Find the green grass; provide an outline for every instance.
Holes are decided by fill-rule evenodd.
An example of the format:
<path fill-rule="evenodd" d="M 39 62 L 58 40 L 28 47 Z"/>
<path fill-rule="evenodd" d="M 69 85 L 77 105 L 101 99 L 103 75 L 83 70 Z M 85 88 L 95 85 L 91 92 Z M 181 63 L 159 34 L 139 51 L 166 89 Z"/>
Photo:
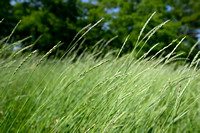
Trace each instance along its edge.
<path fill-rule="evenodd" d="M 0 92 L 1 96 L 0 109 L 1 113 L 0 122 L 0 131 L 3 132 L 68 132 L 158 132 L 199 132 L 200 111 L 200 93 L 199 89 L 200 83 L 199 69 L 190 68 L 187 66 L 182 66 L 174 70 L 174 65 L 162 64 L 157 65 L 161 59 L 153 60 L 144 59 L 138 62 L 135 61 L 127 68 L 127 57 L 125 56 L 116 60 L 112 57 L 106 57 L 102 59 L 94 59 L 92 54 L 86 54 L 78 60 L 73 61 L 71 56 L 61 61 L 54 59 L 50 59 L 45 61 L 35 68 L 36 64 L 40 61 L 40 57 L 32 57 L 22 65 L 22 67 L 13 75 L 17 67 L 23 59 L 18 57 L 14 63 L 8 60 L 1 60 L 1 64 L 5 64 L 0 70 Z"/>
<path fill-rule="evenodd" d="M 66 57 L 59 59 L 53 58 L 45 59 L 49 54 L 61 44 L 59 43 L 46 54 L 41 57 L 35 51 L 26 56 L 21 54 L 17 51 L 9 56 L 5 56 L 6 51 L 16 44 L 6 47 L 2 47 L 0 51 L 1 55 L 0 62 L 0 132 L 4 133 L 9 132 L 30 132 L 34 133 L 41 132 L 105 132 L 111 133 L 126 132 L 175 132 L 179 133 L 186 132 L 200 132 L 200 72 L 198 68 L 199 61 L 198 54 L 190 64 L 186 64 L 179 66 L 173 61 L 180 57 L 173 54 L 183 39 L 175 47 L 173 51 L 166 56 L 162 57 L 146 57 L 150 51 L 138 59 L 134 58 L 135 52 L 135 48 L 132 53 L 120 57 L 120 54 L 127 40 L 126 40 L 116 57 L 108 53 L 106 56 L 97 58 L 96 53 L 84 53 L 77 57 L 76 52 L 71 52 L 70 48 L 66 53 Z M 74 42 L 71 48 L 75 47 L 79 41 L 90 29 Z M 141 45 L 140 39 L 142 31 L 138 38 L 137 44 Z M 149 32 L 146 37 L 148 41 L 148 35 L 152 36 L 153 33 Z M 162 50 L 155 55 L 161 55 Z"/>

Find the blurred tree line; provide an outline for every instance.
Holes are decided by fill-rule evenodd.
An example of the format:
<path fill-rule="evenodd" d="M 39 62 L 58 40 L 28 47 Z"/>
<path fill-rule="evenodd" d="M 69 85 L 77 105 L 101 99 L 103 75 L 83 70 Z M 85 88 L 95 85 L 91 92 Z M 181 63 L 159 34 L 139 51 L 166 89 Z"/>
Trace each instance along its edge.
<path fill-rule="evenodd" d="M 9 35 L 12 30 L 19 20 L 22 20 L 11 40 L 19 40 L 32 34 L 32 39 L 28 42 L 22 44 L 22 48 L 38 39 L 41 34 L 42 36 L 32 49 L 39 49 L 40 52 L 45 52 L 52 48 L 58 41 L 62 41 L 64 44 L 58 49 L 61 53 L 66 50 L 76 33 L 85 26 L 90 23 L 95 23 L 103 17 L 106 18 L 85 36 L 85 41 L 82 47 L 88 47 L 88 49 L 100 40 L 102 39 L 102 45 L 106 44 L 106 41 L 117 35 L 119 36 L 107 46 L 107 50 L 119 48 L 121 47 L 127 35 L 131 35 L 123 50 L 124 53 L 130 52 L 134 48 L 139 34 L 143 26 L 153 12 L 156 11 L 156 15 L 151 19 L 144 31 L 145 34 L 156 26 L 170 18 L 170 22 L 165 25 L 155 33 L 143 48 L 141 54 L 147 51 L 155 44 L 159 42 L 159 45 L 150 53 L 153 54 L 157 51 L 166 46 L 174 39 L 178 38 L 179 39 L 184 36 L 188 37 L 177 50 L 178 53 L 182 51 L 186 57 L 191 47 L 197 42 L 200 26 L 200 1 L 194 0 L 86 0 L 12 0 L 0 0 L 0 19 L 4 17 L 4 21 L 0 25 L 0 39 L 1 39 Z M 200 45 L 197 45 L 191 57 L 200 49 Z M 164 51 L 167 53 L 172 50 L 173 46 Z M 140 51 L 141 46 L 136 49 Z"/>

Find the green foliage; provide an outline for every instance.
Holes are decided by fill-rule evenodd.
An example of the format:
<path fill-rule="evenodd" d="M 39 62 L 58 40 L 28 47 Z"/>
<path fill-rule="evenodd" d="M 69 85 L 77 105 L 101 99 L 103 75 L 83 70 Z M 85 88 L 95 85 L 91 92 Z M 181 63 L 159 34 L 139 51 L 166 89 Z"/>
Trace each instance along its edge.
<path fill-rule="evenodd" d="M 147 26 L 144 32 L 147 33 L 156 26 L 165 21 L 169 19 L 171 21 L 156 32 L 147 43 L 147 44 L 141 53 L 141 55 L 150 49 L 155 43 L 160 42 L 159 47 L 156 48 L 152 54 L 156 54 L 154 53 L 161 49 L 160 48 L 165 46 L 169 44 L 172 40 L 176 38 L 180 38 L 184 36 L 188 36 L 186 40 L 178 50 L 182 52 L 188 53 L 187 49 L 189 49 L 194 45 L 197 40 L 197 31 L 196 31 L 199 27 L 200 20 L 198 19 L 200 14 L 199 8 L 196 7 L 200 4 L 200 1 L 193 1 L 175 0 L 171 1 L 161 0 L 150 0 L 152 1 L 146 0 L 111 0 L 109 1 L 105 0 L 98 0 L 98 4 L 94 6 L 98 6 L 94 10 L 90 10 L 91 15 L 90 13 L 89 17 L 94 18 L 98 15 L 105 17 L 108 24 L 107 32 L 116 35 L 120 35 L 116 42 L 120 42 L 120 45 L 115 43 L 114 47 L 120 47 L 123 42 L 124 38 L 130 33 L 130 38 L 124 50 L 125 51 L 132 51 L 136 44 L 137 36 L 141 30 L 142 26 L 151 14 L 155 11 L 157 12 Z M 138 49 L 139 49 L 143 46 L 139 44 Z M 169 51 L 164 51 L 168 54 L 171 49 L 167 50 Z M 199 50 L 198 48 L 195 50 Z M 198 52 L 194 52 L 195 54 Z"/>
<path fill-rule="evenodd" d="M 10 31 L 14 28 L 13 25 L 14 25 L 18 22 L 14 19 L 16 18 L 13 16 L 12 8 L 13 8 L 10 4 L 11 0 L 1 0 L 0 3 L 0 10 L 1 8 L 0 15 L 0 20 L 4 19 L 5 20 L 1 23 L 0 24 L 0 39 L 1 39 L 10 34 Z"/>
<path fill-rule="evenodd" d="M 119 36 L 105 47 L 104 52 L 115 49 L 120 49 L 127 35 L 131 35 L 121 53 L 131 52 L 135 47 L 136 51 L 140 51 L 137 55 L 139 57 L 149 50 L 154 45 L 159 42 L 159 44 L 149 55 L 153 55 L 163 47 L 169 44 L 173 39 L 180 38 L 187 36 L 183 44 L 178 48 L 176 52 L 184 52 L 183 57 L 186 57 L 191 47 L 196 43 L 200 20 L 199 21 L 200 14 L 199 1 L 189 0 L 191 1 L 183 0 L 137 0 L 89 0 L 88 2 L 84 2 L 81 0 L 27 0 L 2 0 L 0 4 L 1 11 L 0 18 L 4 18 L 4 22 L 0 24 L 1 29 L 0 34 L 0 39 L 10 34 L 9 32 L 20 19 L 22 21 L 17 30 L 15 36 L 13 36 L 8 44 L 13 42 L 13 40 L 18 40 L 32 34 L 33 37 L 30 42 L 22 43 L 22 47 L 29 45 L 42 35 L 42 36 L 34 46 L 32 50 L 38 49 L 40 53 L 48 51 L 55 44 L 61 40 L 64 44 L 59 49 L 59 53 L 64 53 L 67 48 L 70 47 L 70 43 L 74 36 L 81 28 L 90 23 L 94 23 L 103 18 L 105 18 L 105 20 L 84 37 L 84 41 L 82 44 L 82 51 L 87 47 L 89 51 L 100 40 L 99 47 L 105 46 L 110 39 L 117 35 Z M 143 37 L 152 29 L 163 22 L 169 19 L 170 21 L 156 32 L 148 41 L 144 40 L 136 47 L 138 38 L 137 36 L 140 32 L 142 27 L 151 14 L 156 11 L 156 13 L 146 27 L 141 37 Z M 189 58 L 191 59 L 195 56 L 199 49 L 198 45 Z M 164 51 L 167 55 L 174 47 L 170 47 L 168 50 Z M 144 41 L 146 44 L 143 46 Z"/>
<path fill-rule="evenodd" d="M 75 6 L 78 6 L 76 0 L 63 1 L 61 0 L 52 1 L 46 0 L 37 0 L 33 1 L 28 2 L 19 3 L 15 4 L 14 7 L 15 17 L 16 15 L 18 19 L 22 19 L 22 23 L 19 27 L 17 32 L 20 37 L 24 35 L 30 34 L 34 36 L 33 41 L 41 35 L 42 35 L 42 37 L 34 47 L 34 49 L 39 49 L 42 53 L 42 51 L 46 51 L 52 47 L 53 45 L 59 41 L 65 42 L 66 45 L 63 45 L 62 49 L 65 51 L 68 46 L 69 43 L 73 37 L 80 29 L 77 23 L 77 17 L 81 15 L 78 8 Z"/>

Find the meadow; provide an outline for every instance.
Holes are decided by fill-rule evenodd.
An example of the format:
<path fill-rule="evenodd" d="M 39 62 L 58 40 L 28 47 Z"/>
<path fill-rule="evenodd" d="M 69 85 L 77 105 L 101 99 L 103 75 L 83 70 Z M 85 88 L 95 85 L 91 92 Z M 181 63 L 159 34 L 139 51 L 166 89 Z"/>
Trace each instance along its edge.
<path fill-rule="evenodd" d="M 175 132 L 180 133 L 185 132 L 200 133 L 200 77 L 198 53 L 193 60 L 189 63 L 184 60 L 182 65 L 177 65 L 178 55 L 174 52 L 182 40 L 176 41 L 174 48 L 170 53 L 165 56 L 157 56 L 169 47 L 167 46 L 153 56 L 147 56 L 153 48 L 139 58 L 134 58 L 135 50 L 127 55 L 119 56 L 126 42 L 126 39 L 121 49 L 116 54 L 112 54 L 112 51 L 103 56 L 98 56 L 97 50 L 102 51 L 97 48 L 92 52 L 84 52 L 77 57 L 77 51 L 69 50 L 62 58 L 51 57 L 47 58 L 59 45 L 59 43 L 43 56 L 34 51 L 26 55 L 22 54 L 20 50 L 14 52 L 8 56 L 4 56 L 11 46 L 17 45 L 15 43 L 1 48 L 0 69 L 0 132 L 4 133 L 9 132 L 31 132 L 35 133 L 40 132 L 106 132 L 110 133 L 127 132 Z M 80 39 L 75 37 L 75 42 L 72 49 Z M 147 34 L 146 39 L 152 34 Z"/>

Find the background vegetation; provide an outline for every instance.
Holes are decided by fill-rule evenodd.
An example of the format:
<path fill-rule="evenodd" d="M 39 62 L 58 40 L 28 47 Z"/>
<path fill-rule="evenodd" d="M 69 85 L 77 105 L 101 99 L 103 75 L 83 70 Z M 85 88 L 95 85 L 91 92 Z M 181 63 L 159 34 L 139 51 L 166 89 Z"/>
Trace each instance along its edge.
<path fill-rule="evenodd" d="M 155 10 L 157 13 L 146 28 L 145 31 L 146 32 L 163 22 L 169 19 L 170 22 L 154 34 L 144 47 L 142 48 L 141 55 L 146 52 L 155 44 L 159 42 L 159 46 L 154 49 L 150 54 L 151 55 L 160 50 L 164 46 L 168 45 L 173 39 L 180 38 L 187 36 L 185 40 L 177 50 L 178 53 L 183 53 L 183 57 L 186 57 L 190 48 L 197 42 L 200 26 L 200 2 L 196 0 L 140 0 L 65 0 L 0 0 L 0 18 L 4 18 L 3 22 L 0 26 L 0 38 L 2 39 L 10 34 L 10 32 L 19 21 L 22 20 L 10 42 L 24 38 L 30 35 L 33 37 L 22 43 L 20 47 L 24 47 L 34 42 L 42 35 L 42 36 L 33 47 L 30 51 L 37 49 L 41 52 L 46 52 L 55 45 L 58 41 L 62 41 L 64 44 L 54 54 L 62 55 L 62 54 L 69 46 L 75 34 L 83 27 L 90 23 L 95 23 L 103 17 L 105 18 L 103 22 L 96 27 L 92 29 L 93 30 L 84 37 L 86 39 L 82 45 L 83 49 L 87 47 L 89 51 L 99 40 L 100 42 L 98 45 L 104 46 L 108 40 L 118 35 L 105 49 L 105 51 L 113 49 L 119 49 L 123 43 L 127 35 L 130 35 L 129 39 L 122 52 L 125 53 L 129 52 L 133 49 L 142 26 Z M 194 51 L 191 55 L 190 59 L 192 59 L 199 49 L 199 45 L 197 45 Z M 170 46 L 169 50 L 165 50 L 165 54 L 169 53 L 174 48 Z M 140 50 L 142 46 L 138 46 L 136 50 Z"/>

